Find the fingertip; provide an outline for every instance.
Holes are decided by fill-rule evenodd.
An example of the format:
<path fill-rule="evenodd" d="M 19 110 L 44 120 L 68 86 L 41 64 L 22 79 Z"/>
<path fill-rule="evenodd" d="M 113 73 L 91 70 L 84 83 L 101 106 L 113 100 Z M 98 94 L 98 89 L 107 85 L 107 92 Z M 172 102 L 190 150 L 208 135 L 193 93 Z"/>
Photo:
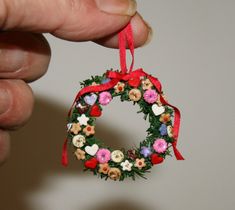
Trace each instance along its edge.
<path fill-rule="evenodd" d="M 153 31 L 149 24 L 142 18 L 140 14 L 137 13 L 131 20 L 132 29 L 133 31 L 134 43 L 136 48 L 147 45 L 151 40 L 152 38 Z M 116 33 L 101 39 L 95 40 L 96 43 L 106 47 L 113 48 L 118 48 L 118 33 Z"/>
<path fill-rule="evenodd" d="M 0 127 L 4 128 L 5 129 L 13 130 L 23 126 L 29 119 L 32 113 L 34 104 L 34 100 L 33 93 L 31 89 L 24 81 L 20 80 L 1 80 L 0 85 L 0 90 L 4 90 L 7 92 L 8 96 L 9 97 L 5 100 L 8 100 L 8 106 L 7 108 L 4 112 L 0 114 Z M 0 100 L 0 107 L 2 103 Z"/>
<path fill-rule="evenodd" d="M 28 82 L 33 81 L 39 78 L 45 74 L 48 68 L 50 60 L 51 54 L 51 50 L 49 45 L 43 35 L 39 34 L 28 33 L 22 32 L 4 32 L 0 34 L 0 49 L 1 47 L 0 56 L 0 77 L 8 79 L 12 78 L 13 79 L 22 79 Z"/>

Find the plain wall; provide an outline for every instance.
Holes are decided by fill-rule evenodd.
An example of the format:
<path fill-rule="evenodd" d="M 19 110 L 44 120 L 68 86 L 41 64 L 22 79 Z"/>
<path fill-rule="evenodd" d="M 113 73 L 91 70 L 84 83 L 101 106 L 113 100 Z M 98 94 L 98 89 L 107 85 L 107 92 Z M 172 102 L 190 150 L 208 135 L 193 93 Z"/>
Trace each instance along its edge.
<path fill-rule="evenodd" d="M 0 210 L 7 210 L 110 210 L 209 210 L 234 209 L 235 145 L 234 83 L 235 51 L 235 1 L 231 0 L 139 0 L 138 9 L 154 30 L 153 40 L 149 45 L 136 50 L 136 57 L 135 68 L 142 67 L 148 72 L 159 78 L 169 101 L 180 108 L 182 113 L 182 124 L 178 147 L 185 157 L 186 161 L 177 161 L 173 158 L 167 158 L 164 164 L 154 167 L 147 176 L 147 180 L 139 179 L 134 182 L 130 180 L 119 182 L 101 180 L 87 172 L 83 173 L 80 162 L 70 155 L 70 166 L 64 169 L 60 164 L 61 148 L 65 134 L 66 114 L 79 88 L 79 82 L 93 75 L 100 75 L 110 68 L 119 68 L 118 51 L 101 47 L 93 43 L 75 43 L 63 41 L 47 35 L 53 54 L 48 74 L 38 81 L 30 84 L 35 92 L 36 101 L 34 114 L 29 124 L 19 131 L 12 134 L 12 153 L 10 159 L 0 170 Z M 146 136 L 145 130 L 147 126 L 141 115 L 136 114 L 137 108 L 128 103 L 121 103 L 116 100 L 105 109 L 105 113 L 97 125 L 98 135 L 104 139 L 105 143 L 117 147 L 129 147 L 136 144 Z"/>

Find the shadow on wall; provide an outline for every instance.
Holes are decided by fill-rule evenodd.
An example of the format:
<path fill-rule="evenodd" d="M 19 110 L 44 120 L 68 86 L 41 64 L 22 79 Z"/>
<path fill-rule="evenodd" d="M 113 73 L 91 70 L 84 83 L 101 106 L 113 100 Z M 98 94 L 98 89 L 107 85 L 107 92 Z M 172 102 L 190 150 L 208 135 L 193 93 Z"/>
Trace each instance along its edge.
<path fill-rule="evenodd" d="M 105 202 L 104 204 L 100 205 L 94 204 L 96 205 L 92 207 L 87 209 L 88 210 L 148 210 L 152 209 L 152 208 L 144 206 L 137 201 L 131 202 L 123 199 L 123 200 L 112 201 L 110 202 Z M 155 208 L 155 210 L 159 210 L 159 208 Z"/>
<path fill-rule="evenodd" d="M 48 174 L 72 174 L 78 174 L 78 176 L 85 176 L 82 170 L 81 162 L 75 160 L 74 156 L 72 154 L 72 149 L 68 152 L 70 155 L 70 165 L 66 169 L 62 167 L 60 163 L 61 157 L 61 151 L 63 139 L 66 135 L 65 128 L 67 109 L 42 98 L 38 97 L 36 100 L 34 113 L 30 122 L 23 128 L 19 131 L 12 133 L 12 155 L 6 164 L 0 168 L 0 204 L 2 210 L 30 210 L 26 203 L 24 201 L 25 194 L 35 191 L 40 188 L 44 177 Z M 101 122 L 98 131 L 96 135 L 103 138 L 106 145 L 122 147 L 126 145 L 122 142 L 121 141 L 123 133 L 107 125 L 103 126 Z M 118 202 L 99 207 L 95 206 L 90 210 L 109 209 L 117 210 L 119 209 L 132 210 L 147 209 L 134 204 L 124 202 Z M 108 139 L 112 139 L 112 141 L 107 142 Z"/>

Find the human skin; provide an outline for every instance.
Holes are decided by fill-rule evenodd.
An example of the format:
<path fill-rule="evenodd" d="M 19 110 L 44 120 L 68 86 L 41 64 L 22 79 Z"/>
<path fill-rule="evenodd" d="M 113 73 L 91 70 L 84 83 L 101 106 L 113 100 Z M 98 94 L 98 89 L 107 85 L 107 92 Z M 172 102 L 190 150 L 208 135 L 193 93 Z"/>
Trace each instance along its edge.
<path fill-rule="evenodd" d="M 76 42 L 87 41 L 92 41 L 103 46 L 117 49 L 118 45 L 117 34 L 130 20 L 133 28 L 135 47 L 141 46 L 147 43 L 151 39 L 152 30 L 136 10 L 136 2 L 133 0 L 44 0 L 37 1 L 27 0 L 0 0 L 0 100 L 0 164 L 4 163 L 9 155 L 10 147 L 10 140 L 9 131 L 18 129 L 24 125 L 30 117 L 33 109 L 34 100 L 32 91 L 27 83 L 37 80 L 46 73 L 50 60 L 51 51 L 48 43 L 42 33 L 50 33 L 58 38 Z"/>

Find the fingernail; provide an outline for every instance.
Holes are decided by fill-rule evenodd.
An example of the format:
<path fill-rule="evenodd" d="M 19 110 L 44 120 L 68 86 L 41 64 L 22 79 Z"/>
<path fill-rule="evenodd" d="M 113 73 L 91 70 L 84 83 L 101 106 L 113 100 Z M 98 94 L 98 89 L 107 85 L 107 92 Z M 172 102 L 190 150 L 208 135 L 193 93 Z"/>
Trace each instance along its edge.
<path fill-rule="evenodd" d="M 133 16 L 136 12 L 137 8 L 137 4 L 135 0 L 96 0 L 97 6 L 100 10 L 111 14 L 124 15 Z"/>
<path fill-rule="evenodd" d="M 148 36 L 143 46 L 142 47 L 147 45 L 151 42 L 153 35 L 153 31 L 150 25 L 144 20 L 143 20 L 148 29 Z"/>
<path fill-rule="evenodd" d="M 24 65 L 27 59 L 27 57 L 26 59 L 27 53 L 23 50 L 17 47 L 13 46 L 9 47 L 10 46 L 3 47 L 5 46 L 0 46 L 0 71 L 3 72 L 13 72 L 18 70 L 22 68 Z"/>
<path fill-rule="evenodd" d="M 10 96 L 7 90 L 3 89 L 0 89 L 0 115 L 4 113 L 9 109 L 10 103 Z"/>

